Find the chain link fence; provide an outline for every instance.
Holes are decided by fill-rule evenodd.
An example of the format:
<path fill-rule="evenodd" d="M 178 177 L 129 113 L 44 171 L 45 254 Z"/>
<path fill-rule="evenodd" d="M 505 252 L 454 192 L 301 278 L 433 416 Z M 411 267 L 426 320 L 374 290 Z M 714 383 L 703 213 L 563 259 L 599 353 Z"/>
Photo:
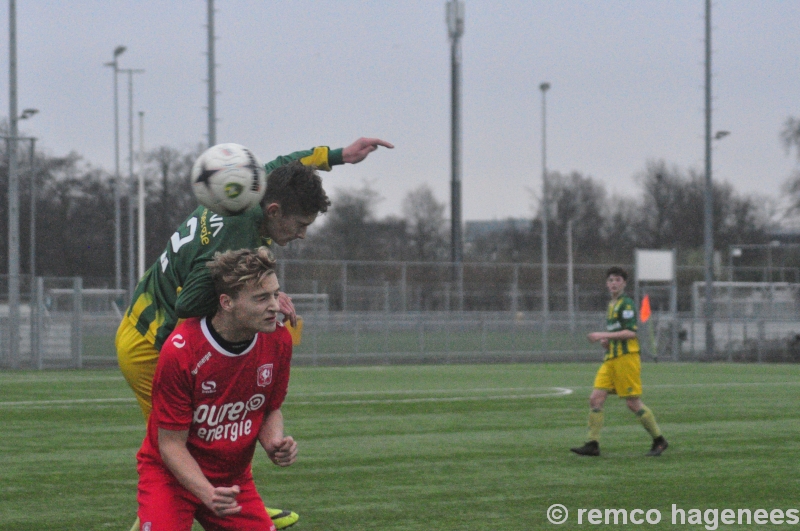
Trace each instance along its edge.
<path fill-rule="evenodd" d="M 541 266 L 533 264 L 466 263 L 456 269 L 450 263 L 376 262 L 281 260 L 278 273 L 282 289 L 291 295 L 304 322 L 303 338 L 294 355 L 296 365 L 562 361 L 601 361 L 601 348 L 587 341 L 586 333 L 605 329 L 605 310 L 608 299 L 604 284 L 606 265 L 575 265 L 572 290 L 567 286 L 565 265 L 550 265 L 549 314 L 542 313 Z M 798 283 L 757 283 L 752 288 L 721 286 L 716 291 L 713 330 L 716 350 L 710 357 L 705 354 L 705 315 L 699 302 L 692 302 L 703 268 L 679 268 L 679 313 L 669 314 L 666 292 L 653 289 L 650 294 L 654 317 L 640 326 L 639 335 L 644 360 L 772 362 L 800 362 L 800 307 Z M 108 279 L 38 278 L 33 283 L 23 277 L 19 332 L 20 352 L 14 360 L 9 354 L 8 308 L 0 291 L 0 365 L 3 369 L 110 367 L 116 366 L 114 337 L 128 299 L 126 291 L 111 289 Z M 573 295 L 572 311 L 568 311 L 568 293 Z M 7 281 L 0 276 L 0 290 L 7 288 Z"/>

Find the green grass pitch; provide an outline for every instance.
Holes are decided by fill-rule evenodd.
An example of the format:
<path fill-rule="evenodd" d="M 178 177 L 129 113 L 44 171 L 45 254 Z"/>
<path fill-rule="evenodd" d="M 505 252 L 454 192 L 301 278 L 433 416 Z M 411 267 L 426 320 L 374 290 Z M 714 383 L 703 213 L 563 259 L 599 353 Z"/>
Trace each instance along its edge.
<path fill-rule="evenodd" d="M 800 365 L 669 364 L 644 363 L 644 399 L 655 414 L 671 446 L 661 458 L 645 458 L 649 437 L 621 400 L 608 398 L 601 458 L 580 458 L 567 450 L 585 441 L 589 391 L 598 364 L 556 364 L 397 366 L 294 369 L 284 413 L 288 432 L 300 442 L 299 462 L 286 469 L 276 468 L 259 449 L 253 466 L 257 485 L 268 506 L 295 509 L 302 517 L 293 530 L 553 530 L 595 528 L 616 529 L 713 529 L 710 524 L 671 524 L 672 503 L 685 511 L 719 509 L 800 510 L 799 426 Z M 135 516 L 135 454 L 143 435 L 143 421 L 129 390 L 117 371 L 1 372 L 0 383 L 0 530 L 128 530 Z M 663 517 L 659 524 L 594 525 L 576 522 L 579 509 L 657 509 Z M 549 524 L 546 509 L 557 502 L 570 511 L 566 525 Z M 784 529 L 800 525 L 722 525 L 718 529 Z"/>

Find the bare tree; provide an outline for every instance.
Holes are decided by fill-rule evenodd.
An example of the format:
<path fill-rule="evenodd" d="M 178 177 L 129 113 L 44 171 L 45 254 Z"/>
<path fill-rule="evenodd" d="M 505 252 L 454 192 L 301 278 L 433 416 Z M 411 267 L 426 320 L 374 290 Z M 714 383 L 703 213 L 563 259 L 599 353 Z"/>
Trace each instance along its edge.
<path fill-rule="evenodd" d="M 444 214 L 446 206 L 436 200 L 432 190 L 426 183 L 416 189 L 409 192 L 403 200 L 403 210 L 413 255 L 408 258 L 419 261 L 437 261 L 446 257 L 447 247 L 447 240 Z"/>
<path fill-rule="evenodd" d="M 784 124 L 784 127 L 780 134 L 781 140 L 788 154 L 794 149 L 799 162 L 800 160 L 800 119 L 789 117 Z M 784 192 L 788 196 L 787 215 L 791 216 L 800 213 L 800 170 L 795 170 L 792 175 L 788 178 L 783 187 Z"/>
<path fill-rule="evenodd" d="M 602 234 L 604 222 L 603 215 L 606 196 L 604 187 L 592 179 L 577 172 L 566 175 L 555 172 L 548 174 L 551 213 L 551 222 L 548 227 L 550 244 L 553 260 L 566 260 L 566 250 L 565 243 L 568 223 L 572 220 L 572 225 L 574 248 L 578 250 L 578 256 L 584 259 L 594 259 L 602 255 L 604 248 Z"/>
<path fill-rule="evenodd" d="M 794 148 L 799 161 L 800 159 L 800 119 L 790 117 L 784 122 L 784 127 L 780 135 L 783 143 L 788 153 Z"/>
<path fill-rule="evenodd" d="M 357 260 L 371 260 L 404 259 L 399 250 L 397 240 L 405 241 L 405 224 L 400 220 L 387 219 L 379 222 L 375 215 L 375 206 L 381 199 L 377 192 L 365 184 L 361 189 L 337 189 L 332 199 L 332 205 L 325 216 L 323 225 L 311 235 L 308 242 L 304 244 L 303 255 L 310 258 Z"/>
<path fill-rule="evenodd" d="M 146 237 L 147 261 L 148 265 L 162 253 L 167 240 L 185 218 L 198 206 L 192 191 L 190 179 L 191 168 L 195 160 L 203 150 L 203 146 L 199 145 L 190 150 L 181 150 L 168 146 L 159 146 L 149 151 L 145 156 L 145 167 L 146 185 L 148 189 L 148 199 L 146 209 L 147 226 Z"/>

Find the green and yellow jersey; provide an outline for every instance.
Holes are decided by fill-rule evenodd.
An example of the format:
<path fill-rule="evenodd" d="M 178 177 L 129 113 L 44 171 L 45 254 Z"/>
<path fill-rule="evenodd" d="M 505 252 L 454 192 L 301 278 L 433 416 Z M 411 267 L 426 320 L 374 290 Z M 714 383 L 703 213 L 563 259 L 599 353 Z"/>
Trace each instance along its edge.
<path fill-rule="evenodd" d="M 158 350 L 182 317 L 210 315 L 217 307 L 213 284 L 205 263 L 213 258 L 214 253 L 272 244 L 269 240 L 262 237 L 258 231 L 264 218 L 261 208 L 257 206 L 239 215 L 222 217 L 201 206 L 196 209 L 178 228 L 157 261 L 148 269 L 137 285 L 126 316 L 139 332 Z M 313 165 L 322 170 L 330 170 L 332 165 L 343 164 L 341 149 L 333 150 L 323 146 L 280 157 L 266 164 L 265 168 L 268 174 L 278 167 L 297 160 L 306 165 Z"/>
<path fill-rule="evenodd" d="M 615 300 L 613 300 L 609 303 L 607 313 L 607 324 L 606 328 L 608 332 L 614 332 L 622 330 L 628 330 L 636 332 L 638 327 L 636 310 L 634 301 L 626 295 L 622 294 Z M 623 340 L 609 340 L 608 350 L 606 353 L 604 360 L 608 360 L 623 355 L 631 353 L 640 353 L 639 343 L 637 338 Z"/>

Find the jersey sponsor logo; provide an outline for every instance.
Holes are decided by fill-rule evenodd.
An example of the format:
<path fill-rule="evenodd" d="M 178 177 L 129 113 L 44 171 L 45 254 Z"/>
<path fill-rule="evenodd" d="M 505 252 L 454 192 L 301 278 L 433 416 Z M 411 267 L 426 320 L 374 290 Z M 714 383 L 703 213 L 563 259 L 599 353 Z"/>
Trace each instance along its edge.
<path fill-rule="evenodd" d="M 210 237 L 216 236 L 223 226 L 223 219 L 219 215 L 212 213 L 209 219 L 207 217 L 210 212 L 205 208 L 200 219 L 200 241 L 202 245 L 208 245 L 210 242 Z M 214 230 L 212 234 L 210 228 Z"/>
<path fill-rule="evenodd" d="M 204 381 L 206 382 L 202 382 L 201 387 L 202 391 L 204 394 L 208 394 L 215 393 L 216 391 L 216 383 L 213 381 Z"/>
<path fill-rule="evenodd" d="M 186 341 L 185 340 L 181 334 L 177 334 L 173 337 L 172 341 L 173 345 L 177 348 L 182 348 L 186 345 Z"/>
<path fill-rule="evenodd" d="M 224 224 L 223 222 L 223 218 L 217 214 L 213 214 L 210 218 L 210 225 L 214 230 L 212 236 L 216 236 L 219 231 L 220 231 Z"/>
<path fill-rule="evenodd" d="M 211 357 L 212 356 L 211 352 L 208 352 L 197 364 L 193 370 L 191 372 L 192 375 L 197 375 L 198 372 L 200 367 L 206 363 Z"/>
<path fill-rule="evenodd" d="M 634 311 L 631 309 L 626 309 L 622 311 L 622 318 L 625 319 L 632 319 L 634 316 Z"/>
<path fill-rule="evenodd" d="M 258 386 L 262 387 L 266 387 L 272 382 L 273 368 L 273 364 L 266 364 L 261 366 L 257 370 L 257 375 L 258 377 L 257 382 Z"/>
<path fill-rule="evenodd" d="M 266 400 L 265 396 L 261 394 L 254 394 L 248 401 L 246 406 L 248 411 L 254 411 L 261 408 L 264 404 Z"/>
<path fill-rule="evenodd" d="M 200 241 L 202 245 L 206 245 L 210 242 L 209 235 L 209 229 L 207 223 L 207 216 L 209 212 L 207 209 L 204 209 L 200 219 L 201 230 L 200 231 Z"/>
<path fill-rule="evenodd" d="M 246 418 L 248 413 L 263 408 L 267 398 L 262 394 L 254 394 L 250 399 L 221 405 L 212 405 L 202 404 L 195 409 L 193 417 L 193 424 L 201 424 L 197 431 L 197 436 L 208 442 L 225 439 L 235 442 L 240 436 L 253 434 L 253 421 Z"/>
<path fill-rule="evenodd" d="M 142 524 L 142 531 L 151 531 L 152 526 L 151 522 L 146 522 Z"/>

